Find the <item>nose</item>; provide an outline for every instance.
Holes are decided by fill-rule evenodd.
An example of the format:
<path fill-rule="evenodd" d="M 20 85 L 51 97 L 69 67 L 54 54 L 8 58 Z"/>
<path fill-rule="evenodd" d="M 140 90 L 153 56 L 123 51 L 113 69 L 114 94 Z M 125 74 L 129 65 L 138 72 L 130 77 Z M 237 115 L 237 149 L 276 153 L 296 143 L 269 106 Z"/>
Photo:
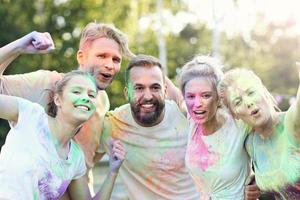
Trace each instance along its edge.
<path fill-rule="evenodd" d="M 194 107 L 202 107 L 203 104 L 202 99 L 201 97 L 197 96 L 196 96 L 194 105 L 196 106 Z"/>
<path fill-rule="evenodd" d="M 91 100 L 88 94 L 84 93 L 86 94 L 82 94 L 81 99 L 83 102 L 87 103 L 91 102 Z"/>
<path fill-rule="evenodd" d="M 110 59 L 106 59 L 104 65 L 105 68 L 109 70 L 112 70 L 114 68 L 113 61 Z"/>
<path fill-rule="evenodd" d="M 249 108 L 253 106 L 253 103 L 252 99 L 248 98 L 245 98 L 244 100 L 247 107 Z"/>
<path fill-rule="evenodd" d="M 149 100 L 153 98 L 152 91 L 151 93 L 150 89 L 145 89 L 143 97 L 145 98 L 143 99 Z"/>

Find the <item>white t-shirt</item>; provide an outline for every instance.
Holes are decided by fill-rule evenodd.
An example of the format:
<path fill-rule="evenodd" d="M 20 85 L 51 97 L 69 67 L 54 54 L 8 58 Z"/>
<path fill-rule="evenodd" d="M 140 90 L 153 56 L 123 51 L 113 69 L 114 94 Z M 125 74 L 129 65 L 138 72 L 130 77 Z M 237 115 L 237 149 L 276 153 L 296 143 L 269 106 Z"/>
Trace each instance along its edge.
<path fill-rule="evenodd" d="M 134 200 L 160 200 L 164 199 L 173 200 L 198 200 L 199 198 L 192 179 L 187 170 L 184 160 L 187 142 L 187 131 L 188 125 L 186 119 L 174 102 L 166 100 L 165 107 L 165 114 L 162 122 L 152 127 L 143 127 L 136 123 L 132 115 L 129 103 L 124 105 L 108 113 L 105 122 L 105 131 L 102 136 L 99 152 L 108 152 L 108 145 L 110 137 L 122 141 L 126 150 L 126 157 L 120 169 L 119 173 L 127 190 L 129 195 L 129 199 Z"/>
<path fill-rule="evenodd" d="M 244 143 L 246 136 L 245 128 L 236 122 L 229 116 L 228 117 L 224 125 L 212 135 L 205 136 L 201 134 L 201 130 L 196 130 L 197 126 L 191 118 L 190 121 L 190 128 L 188 144 L 186 156 L 186 164 L 195 182 L 197 189 L 200 193 L 201 199 L 224 200 L 244 200 L 244 185 L 249 173 L 249 158 L 244 147 Z"/>
<path fill-rule="evenodd" d="M 72 180 L 79 178 L 85 174 L 86 170 L 84 155 L 79 146 L 72 139 L 70 143 L 70 149 L 67 160 L 61 159 L 57 153 L 54 143 L 54 139 L 49 130 L 47 115 L 41 106 L 18 97 L 19 111 L 18 122 L 12 125 L 0 154 L 0 198 L 10 199 L 27 200 L 38 199 L 40 200 L 57 199 L 62 196 L 65 191 Z"/>

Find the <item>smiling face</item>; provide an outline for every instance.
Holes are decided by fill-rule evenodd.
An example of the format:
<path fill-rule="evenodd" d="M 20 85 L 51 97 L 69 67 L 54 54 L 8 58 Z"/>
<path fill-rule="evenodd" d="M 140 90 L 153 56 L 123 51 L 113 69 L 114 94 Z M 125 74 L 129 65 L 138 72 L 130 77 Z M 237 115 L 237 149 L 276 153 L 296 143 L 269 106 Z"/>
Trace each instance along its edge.
<path fill-rule="evenodd" d="M 78 63 L 80 64 L 80 69 L 85 71 L 92 72 L 96 78 L 96 82 L 98 89 L 102 90 L 109 86 L 109 85 L 113 80 L 115 76 L 120 70 L 121 62 L 122 58 L 119 46 L 117 42 L 111 39 L 105 37 L 101 37 L 94 40 L 85 45 L 82 49 L 78 51 L 77 56 Z"/>
<path fill-rule="evenodd" d="M 254 128 L 259 127 L 263 127 L 271 120 L 270 105 L 264 92 L 261 85 L 255 80 L 251 79 L 251 77 L 246 77 L 240 76 L 235 79 L 230 85 L 227 90 L 227 94 L 230 108 L 234 115 L 238 118 L 242 120 L 249 125 Z"/>
<path fill-rule="evenodd" d="M 90 77 L 78 75 L 71 78 L 67 83 L 63 90 L 62 96 L 57 94 L 56 93 L 55 100 L 58 109 L 57 114 L 58 117 L 67 119 L 72 121 L 81 123 L 87 121 L 95 111 L 96 96 L 97 94 L 96 87 L 93 81 Z"/>
<path fill-rule="evenodd" d="M 162 121 L 164 115 L 165 101 L 165 92 L 166 88 L 164 82 L 163 74 L 161 70 L 158 66 L 151 66 L 147 67 L 143 66 L 137 66 L 130 69 L 129 76 L 129 81 L 128 86 L 125 91 L 127 95 L 135 121 L 139 124 L 143 126 L 153 126 L 157 124 Z"/>
<path fill-rule="evenodd" d="M 210 122 L 210 120 L 215 119 L 215 116 L 217 109 L 218 104 L 217 93 L 216 89 L 214 88 L 212 84 L 208 79 L 202 78 L 194 78 L 192 79 L 186 83 L 184 93 L 184 97 L 189 114 L 194 121 L 199 124 L 205 124 Z"/>

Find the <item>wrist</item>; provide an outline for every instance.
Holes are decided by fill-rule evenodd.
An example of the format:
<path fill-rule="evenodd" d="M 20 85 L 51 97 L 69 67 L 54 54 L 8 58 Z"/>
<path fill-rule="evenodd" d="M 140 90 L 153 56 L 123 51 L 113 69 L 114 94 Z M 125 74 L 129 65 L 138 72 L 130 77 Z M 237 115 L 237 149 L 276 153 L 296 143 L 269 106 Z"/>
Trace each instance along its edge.
<path fill-rule="evenodd" d="M 111 178 L 115 178 L 118 174 L 118 171 L 116 171 L 110 170 L 108 176 L 113 177 Z"/>
<path fill-rule="evenodd" d="M 29 35 L 32 33 L 30 33 L 26 35 L 21 38 L 20 38 L 14 42 L 13 51 L 16 54 L 24 54 L 25 52 L 25 48 L 26 44 L 25 44 L 28 39 L 28 37 L 32 37 Z"/>

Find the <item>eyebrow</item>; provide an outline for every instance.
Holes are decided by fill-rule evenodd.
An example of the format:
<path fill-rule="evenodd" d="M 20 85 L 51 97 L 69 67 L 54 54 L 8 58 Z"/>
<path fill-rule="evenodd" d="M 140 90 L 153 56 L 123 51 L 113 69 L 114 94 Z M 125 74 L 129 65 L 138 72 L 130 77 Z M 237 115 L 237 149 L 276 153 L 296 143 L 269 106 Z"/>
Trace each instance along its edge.
<path fill-rule="evenodd" d="M 151 84 L 151 86 L 157 86 L 161 87 L 161 85 L 157 83 L 153 83 L 155 84 Z"/>
<path fill-rule="evenodd" d="M 79 86 L 71 86 L 71 90 L 76 89 L 81 89 L 79 90 L 86 89 L 84 87 L 77 85 Z M 88 89 L 88 91 L 96 92 L 96 91 L 92 89 Z"/>

